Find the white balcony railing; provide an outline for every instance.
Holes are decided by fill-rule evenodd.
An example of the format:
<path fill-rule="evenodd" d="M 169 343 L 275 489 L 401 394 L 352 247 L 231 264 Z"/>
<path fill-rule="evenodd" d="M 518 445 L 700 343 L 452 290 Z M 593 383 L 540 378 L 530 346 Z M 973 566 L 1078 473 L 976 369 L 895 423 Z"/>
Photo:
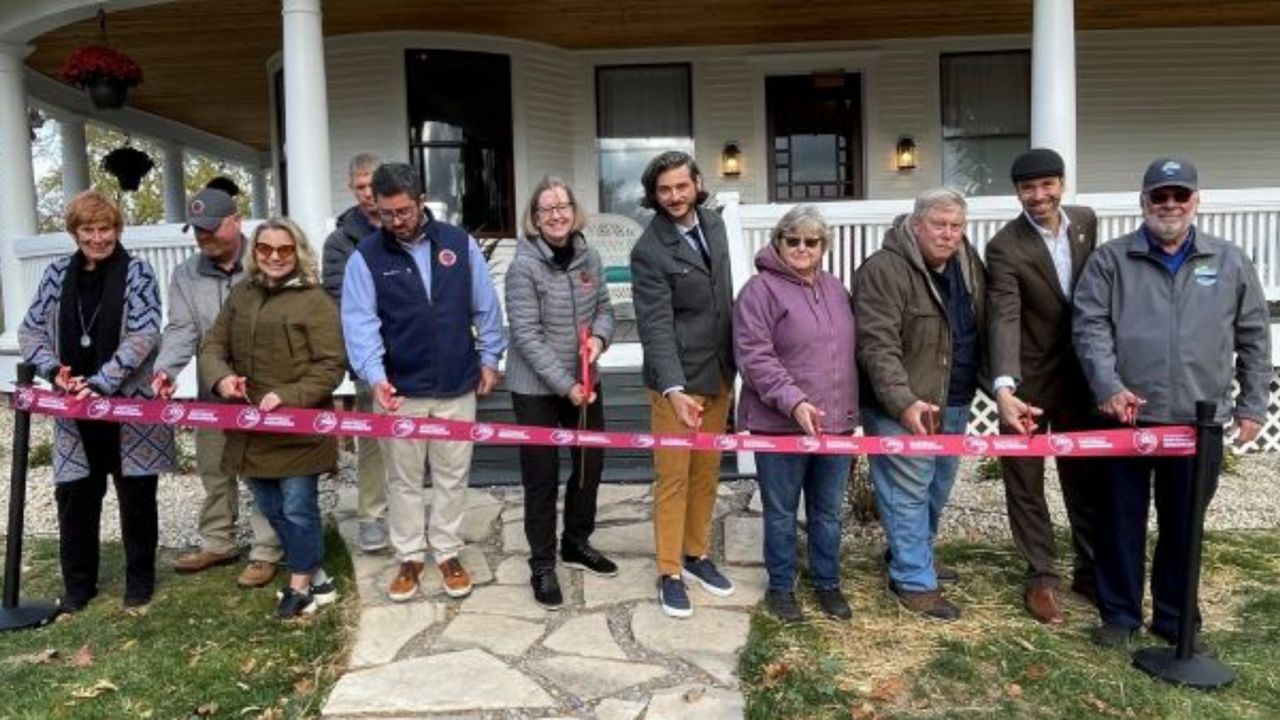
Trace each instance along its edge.
<path fill-rule="evenodd" d="M 1203 190 L 1197 220 L 1198 228 L 1240 244 L 1256 265 L 1268 300 L 1280 301 L 1280 188 L 1258 188 L 1241 190 Z M 895 200 L 826 202 L 817 205 L 835 232 L 836 240 L 825 259 L 825 268 L 848 283 L 856 267 L 880 246 L 885 232 L 896 216 L 911 211 L 911 199 Z M 736 193 L 723 193 L 717 197 L 724 204 L 727 223 L 739 226 L 747 259 L 768 241 L 769 233 L 776 223 L 794 204 L 738 205 Z M 1142 219 L 1137 192 L 1086 194 L 1079 195 L 1075 203 L 1092 207 L 1099 217 L 1099 240 L 1105 241 L 1127 233 L 1138 227 Z M 968 200 L 968 236 L 980 251 L 1001 226 L 1021 211 L 1015 199 L 1010 196 L 972 198 Z"/>

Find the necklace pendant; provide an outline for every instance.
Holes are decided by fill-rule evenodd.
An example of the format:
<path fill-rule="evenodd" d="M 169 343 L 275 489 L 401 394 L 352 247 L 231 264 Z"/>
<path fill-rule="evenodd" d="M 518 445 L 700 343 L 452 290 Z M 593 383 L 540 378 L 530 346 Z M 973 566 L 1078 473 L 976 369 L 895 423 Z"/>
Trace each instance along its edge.
<path fill-rule="evenodd" d="M 79 343 L 82 348 L 89 348 L 92 344 L 92 340 L 90 336 L 86 333 L 81 335 Z"/>

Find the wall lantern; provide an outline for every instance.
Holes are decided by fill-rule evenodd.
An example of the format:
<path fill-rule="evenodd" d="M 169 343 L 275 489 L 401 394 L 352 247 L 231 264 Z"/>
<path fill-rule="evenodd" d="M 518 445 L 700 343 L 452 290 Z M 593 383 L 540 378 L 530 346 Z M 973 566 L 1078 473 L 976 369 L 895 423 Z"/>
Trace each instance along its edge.
<path fill-rule="evenodd" d="M 735 178 L 740 176 L 741 170 L 742 151 L 737 140 L 730 140 L 725 143 L 722 153 L 721 160 L 721 174 L 725 177 L 730 177 Z"/>
<path fill-rule="evenodd" d="M 913 139 L 909 136 L 905 136 L 899 139 L 895 150 L 896 166 L 899 171 L 915 169 L 917 166 L 917 147 Z"/>

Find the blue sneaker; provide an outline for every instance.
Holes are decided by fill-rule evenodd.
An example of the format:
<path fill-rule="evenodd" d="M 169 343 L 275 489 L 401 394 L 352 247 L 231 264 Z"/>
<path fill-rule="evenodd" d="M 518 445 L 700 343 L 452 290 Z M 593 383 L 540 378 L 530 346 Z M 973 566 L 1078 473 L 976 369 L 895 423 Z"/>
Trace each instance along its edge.
<path fill-rule="evenodd" d="M 734 591 L 734 587 L 731 581 L 717 570 L 713 562 L 708 557 L 694 558 L 686 555 L 682 572 L 682 578 L 687 581 L 697 581 L 706 592 L 721 597 L 730 596 Z"/>
<path fill-rule="evenodd" d="M 659 576 L 659 601 L 663 611 L 668 616 L 678 618 L 689 618 L 692 614 L 692 608 L 685 585 L 679 577 L 671 576 Z"/>

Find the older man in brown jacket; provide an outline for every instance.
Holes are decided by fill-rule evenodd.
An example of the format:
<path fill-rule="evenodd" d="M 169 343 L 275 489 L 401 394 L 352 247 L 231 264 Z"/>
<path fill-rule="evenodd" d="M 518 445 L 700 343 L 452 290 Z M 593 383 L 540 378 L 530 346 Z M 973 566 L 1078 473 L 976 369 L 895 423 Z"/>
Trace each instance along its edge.
<path fill-rule="evenodd" d="M 985 373 L 985 270 L 978 254 L 964 236 L 967 203 L 961 193 L 945 188 L 927 191 L 917 197 L 912 215 L 898 218 L 886 235 L 883 248 L 866 260 L 855 277 L 853 296 L 857 318 L 857 356 L 863 388 L 859 392 L 864 430 L 868 436 L 881 436 L 886 450 L 902 445 L 894 436 L 965 432 L 973 397 Z M 881 454 L 870 457 L 870 470 L 889 550 L 886 554 L 890 588 L 907 608 L 937 619 L 956 620 L 961 611 L 940 592 L 937 581 L 955 579 L 954 572 L 935 564 L 932 544 L 958 468 L 957 456 L 924 457 Z"/>
<path fill-rule="evenodd" d="M 1035 148 L 1020 155 L 1011 166 L 1012 181 L 1024 213 L 1001 228 L 986 247 L 986 259 L 989 272 L 990 350 L 994 390 L 1004 433 L 1029 433 L 1043 427 L 1061 431 L 1078 430 L 1089 425 L 1090 393 L 1071 343 L 1071 300 L 1075 284 L 1096 244 L 1097 220 L 1091 208 L 1061 205 L 1066 164 L 1053 149 Z M 1002 458 L 1008 519 L 1014 542 L 1028 566 L 1024 602 L 1029 612 L 1042 623 L 1057 624 L 1063 622 L 1053 528 L 1044 494 L 1044 458 Z M 1089 491 L 1089 461 L 1059 457 L 1055 459 L 1070 526 L 1075 556 L 1072 589 L 1092 600 L 1094 502 Z"/>

